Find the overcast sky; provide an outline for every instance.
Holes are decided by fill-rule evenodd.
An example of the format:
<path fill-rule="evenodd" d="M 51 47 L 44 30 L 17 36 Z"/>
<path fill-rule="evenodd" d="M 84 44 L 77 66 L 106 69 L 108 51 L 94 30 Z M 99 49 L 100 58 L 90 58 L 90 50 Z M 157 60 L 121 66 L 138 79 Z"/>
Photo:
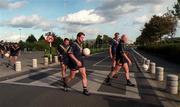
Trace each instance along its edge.
<path fill-rule="evenodd" d="M 29 34 L 34 34 L 37 39 L 43 34 L 48 31 L 52 31 L 61 36 L 62 38 L 67 37 L 71 38 L 76 36 L 77 32 L 83 31 L 87 35 L 87 39 L 95 39 L 98 34 L 102 35 L 106 34 L 112 37 L 115 32 L 119 32 L 121 34 L 127 34 L 130 40 L 134 41 L 140 34 L 140 31 L 143 27 L 144 23 L 148 21 L 154 14 L 161 15 L 167 11 L 167 8 L 171 9 L 176 0 L 0 0 L 0 38 L 9 41 L 19 41 L 21 32 L 21 39 L 25 40 Z M 180 36 L 179 28 L 176 34 Z"/>

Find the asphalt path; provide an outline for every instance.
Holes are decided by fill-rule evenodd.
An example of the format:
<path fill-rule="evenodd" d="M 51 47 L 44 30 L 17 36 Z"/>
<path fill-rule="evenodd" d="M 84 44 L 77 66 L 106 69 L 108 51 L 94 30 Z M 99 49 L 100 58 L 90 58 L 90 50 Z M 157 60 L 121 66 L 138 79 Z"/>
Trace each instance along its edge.
<path fill-rule="evenodd" d="M 85 58 L 85 63 L 87 70 L 88 80 L 89 86 L 88 88 L 91 93 L 91 96 L 86 96 L 82 94 L 82 90 L 81 77 L 79 73 L 77 73 L 76 78 L 71 81 L 69 85 L 71 88 L 69 92 L 63 92 L 62 82 L 60 78 L 60 70 L 59 66 L 55 66 L 44 69 L 41 69 L 35 72 L 33 71 L 26 74 L 15 76 L 11 78 L 4 80 L 0 81 L 0 107 L 121 107 L 119 106 L 126 107 L 161 107 L 163 106 L 156 95 L 151 86 L 149 82 L 145 79 L 145 75 L 140 72 L 135 62 L 133 64 L 130 68 L 131 73 L 130 74 L 132 82 L 137 86 L 133 87 L 126 86 L 126 81 L 124 78 L 124 73 L 122 69 L 119 73 L 119 78 L 112 81 L 112 86 L 107 86 L 104 82 L 107 75 L 110 71 L 111 63 L 107 53 L 101 53 Z M 67 74 L 68 76 L 69 69 Z"/>

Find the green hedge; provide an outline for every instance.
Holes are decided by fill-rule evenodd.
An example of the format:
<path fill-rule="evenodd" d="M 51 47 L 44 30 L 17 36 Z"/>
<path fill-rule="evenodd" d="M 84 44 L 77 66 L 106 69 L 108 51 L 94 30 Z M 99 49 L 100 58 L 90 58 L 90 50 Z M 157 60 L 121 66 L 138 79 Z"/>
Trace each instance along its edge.
<path fill-rule="evenodd" d="M 58 55 L 57 54 L 57 52 L 55 47 L 52 47 L 51 50 L 52 56 Z M 50 55 L 50 49 L 46 49 L 48 50 L 45 50 L 44 55 L 44 57 L 49 57 Z"/>
<path fill-rule="evenodd" d="M 151 53 L 156 54 L 165 58 L 169 60 L 170 60 L 180 63 L 180 55 L 179 57 L 180 53 L 180 43 L 172 43 L 168 44 L 161 44 L 151 45 L 143 46 L 139 46 L 138 49 Z"/>
<path fill-rule="evenodd" d="M 91 54 L 102 52 L 103 52 L 107 50 L 106 48 L 90 48 L 91 52 Z"/>

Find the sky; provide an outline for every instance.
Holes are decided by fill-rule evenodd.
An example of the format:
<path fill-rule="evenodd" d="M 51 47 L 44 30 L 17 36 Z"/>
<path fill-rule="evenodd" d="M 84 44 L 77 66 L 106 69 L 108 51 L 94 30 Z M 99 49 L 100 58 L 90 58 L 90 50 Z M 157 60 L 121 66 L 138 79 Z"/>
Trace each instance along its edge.
<path fill-rule="evenodd" d="M 67 37 L 70 38 L 75 38 L 77 33 L 83 31 L 86 35 L 86 39 L 95 39 L 98 35 L 102 35 L 106 34 L 113 38 L 114 33 L 118 32 L 121 34 L 127 34 L 130 41 L 135 41 L 137 37 L 141 34 L 140 30 L 143 29 L 144 23 L 148 22 L 153 15 L 162 15 L 167 12 L 167 8 L 172 9 L 173 5 L 177 0 L 0 0 L 0 40 L 10 41 L 15 42 L 21 40 L 26 40 L 29 35 L 33 34 L 37 39 L 43 34 L 50 31 L 55 33 L 63 38 Z M 176 33 L 176 36 L 180 36 L 180 23 Z"/>

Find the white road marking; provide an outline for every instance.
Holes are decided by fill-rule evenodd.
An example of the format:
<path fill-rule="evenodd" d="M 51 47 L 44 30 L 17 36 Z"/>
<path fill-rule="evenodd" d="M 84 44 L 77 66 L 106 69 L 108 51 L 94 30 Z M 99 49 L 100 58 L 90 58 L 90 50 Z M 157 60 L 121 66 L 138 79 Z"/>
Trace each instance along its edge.
<path fill-rule="evenodd" d="M 88 87 L 91 93 L 94 94 L 104 95 L 108 96 L 123 97 L 128 98 L 141 99 L 141 97 L 139 95 L 139 89 L 138 91 L 137 87 L 130 87 L 126 86 L 126 91 L 125 95 L 123 94 L 107 92 L 103 92 L 99 91 L 99 89 L 103 83 L 105 79 L 109 72 L 110 71 L 102 70 L 86 69 L 89 71 L 93 71 L 89 76 L 88 74 L 88 79 L 89 87 Z M 3 81 L 0 83 L 15 84 L 19 85 L 34 86 L 40 87 L 53 88 L 58 88 L 62 89 L 64 87 L 60 86 L 52 86 L 51 84 L 58 81 L 60 76 L 60 74 L 59 72 L 48 76 L 48 77 L 43 78 L 39 80 L 36 80 L 30 83 L 24 83 L 16 82 L 16 81 L 24 78 L 28 78 L 30 74 L 31 75 L 34 75 L 39 73 L 49 71 L 47 70 L 51 70 L 54 68 L 50 68 L 48 69 L 39 71 L 39 72 L 32 73 L 28 74 L 18 77 L 8 80 Z M 72 90 L 80 91 L 81 93 L 82 89 L 82 81 L 80 81 L 78 82 L 72 86 Z M 130 73 L 132 77 L 131 80 L 132 78 L 133 83 L 137 84 L 134 77 L 134 73 Z"/>
<path fill-rule="evenodd" d="M 27 78 L 30 76 L 39 74 L 45 72 L 49 71 L 47 70 L 52 70 L 54 68 L 47 68 L 49 69 L 40 70 L 40 71 L 27 74 L 17 77 L 0 82 L 2 83 L 6 83 L 14 81 L 17 81 L 22 79 Z"/>
<path fill-rule="evenodd" d="M 123 97 L 128 98 L 141 99 L 141 97 L 139 95 L 139 91 L 137 87 L 132 87 L 126 86 L 126 93 L 125 95 L 117 93 L 104 92 L 98 91 L 98 90 L 103 83 L 105 79 L 109 72 L 110 71 L 105 71 L 97 72 L 101 70 L 94 70 L 94 73 L 91 73 L 88 77 L 88 84 L 89 84 L 88 88 L 92 94 L 106 95 L 108 96 Z M 79 91 L 82 91 L 82 83 L 81 81 L 72 86 L 72 89 Z M 132 77 L 131 79 L 133 82 L 133 83 L 137 85 L 137 84 L 134 77 L 134 73 L 130 73 Z M 94 76 L 98 76 L 100 78 L 91 78 Z"/>
<path fill-rule="evenodd" d="M 108 58 L 110 57 L 106 57 L 102 59 L 101 60 L 94 64 L 92 65 L 94 66 L 98 66 L 96 65 L 102 62 Z"/>

